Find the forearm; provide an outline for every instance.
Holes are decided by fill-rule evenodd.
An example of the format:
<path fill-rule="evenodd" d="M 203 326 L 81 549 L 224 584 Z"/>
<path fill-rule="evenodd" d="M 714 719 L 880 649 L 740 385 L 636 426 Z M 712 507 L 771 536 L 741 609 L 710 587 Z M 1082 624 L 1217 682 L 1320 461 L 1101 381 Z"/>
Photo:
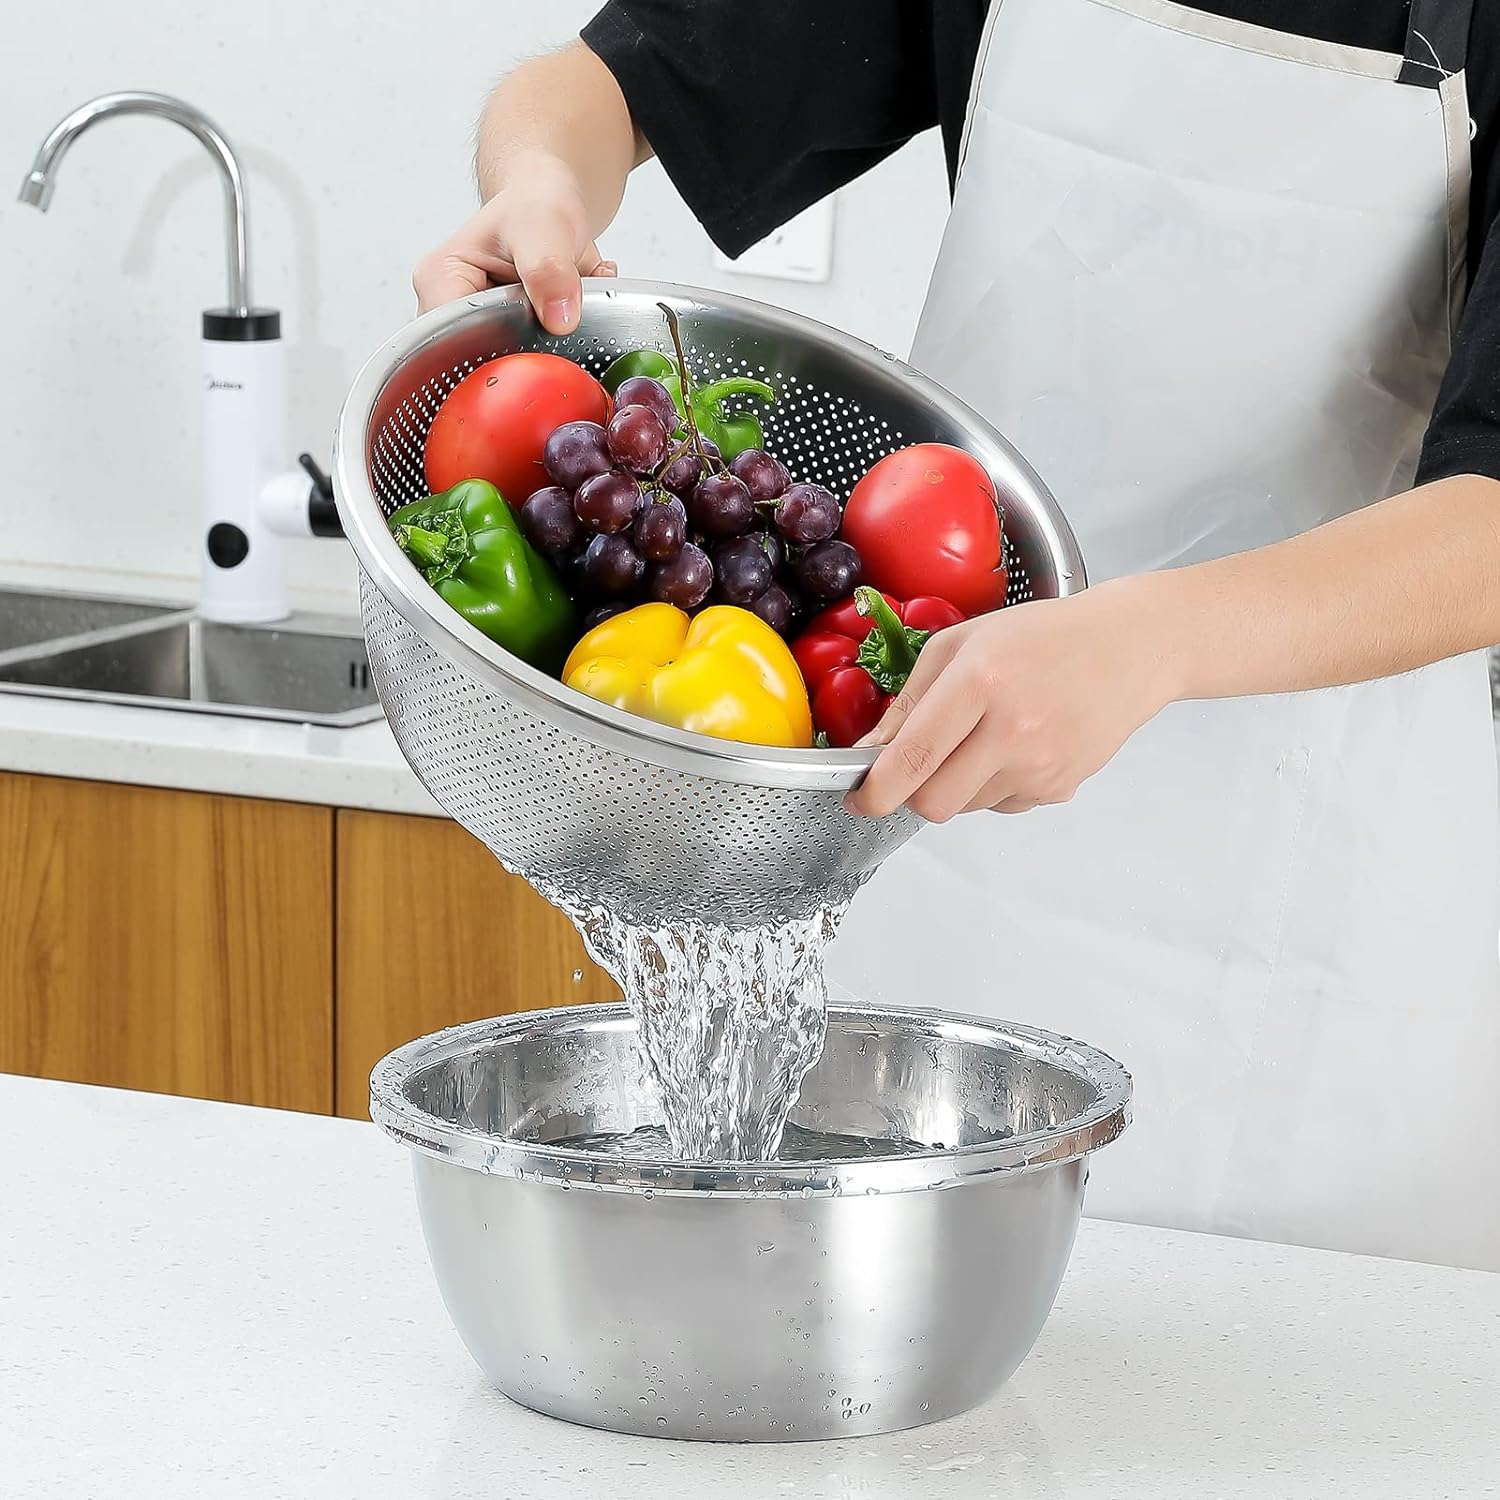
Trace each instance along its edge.
<path fill-rule="evenodd" d="M 1206 563 L 1129 579 L 1104 587 L 1134 594 L 1129 613 L 1144 626 L 1142 638 L 1163 673 L 1164 696 L 1174 699 L 1215 698 L 1322 688 L 1393 675 L 1500 641 L 1500 481 L 1465 475 L 1426 485 L 1275 545 Z"/>
<path fill-rule="evenodd" d="M 650 149 L 636 131 L 625 100 L 610 70 L 581 42 L 577 42 L 527 63 L 506 77 L 492 93 L 481 119 L 475 169 L 481 196 L 487 202 L 520 175 L 556 171 L 566 175 L 583 199 L 591 234 L 602 232 L 617 212 L 631 168 L 650 157 Z"/>

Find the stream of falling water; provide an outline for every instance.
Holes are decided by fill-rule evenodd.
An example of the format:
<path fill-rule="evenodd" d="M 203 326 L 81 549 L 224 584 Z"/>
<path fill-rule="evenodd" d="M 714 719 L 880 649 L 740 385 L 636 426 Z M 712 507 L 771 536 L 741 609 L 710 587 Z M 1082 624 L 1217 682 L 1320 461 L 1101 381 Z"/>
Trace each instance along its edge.
<path fill-rule="evenodd" d="M 638 1045 L 661 1104 L 666 1129 L 675 1155 L 689 1161 L 752 1161 L 773 1159 L 803 1080 L 821 1054 L 825 1031 L 827 989 L 822 960 L 847 905 L 821 908 L 814 916 L 765 927 L 731 928 L 701 922 L 677 922 L 651 927 L 628 924 L 603 907 L 582 904 L 553 891 L 543 892 L 575 921 L 591 957 L 619 984 L 638 1027 Z"/>

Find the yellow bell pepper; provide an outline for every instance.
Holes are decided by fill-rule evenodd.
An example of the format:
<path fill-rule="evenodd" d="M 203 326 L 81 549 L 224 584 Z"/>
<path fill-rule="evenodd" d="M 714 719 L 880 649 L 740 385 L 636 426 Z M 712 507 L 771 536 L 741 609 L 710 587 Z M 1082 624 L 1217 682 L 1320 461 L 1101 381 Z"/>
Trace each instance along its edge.
<path fill-rule="evenodd" d="M 666 603 L 648 603 L 601 622 L 576 644 L 563 669 L 563 683 L 596 699 L 663 724 L 723 739 L 788 748 L 806 748 L 812 743 L 812 726 L 807 691 L 790 649 L 777 633 L 750 611 L 732 606 L 712 606 L 693 617 Z"/>

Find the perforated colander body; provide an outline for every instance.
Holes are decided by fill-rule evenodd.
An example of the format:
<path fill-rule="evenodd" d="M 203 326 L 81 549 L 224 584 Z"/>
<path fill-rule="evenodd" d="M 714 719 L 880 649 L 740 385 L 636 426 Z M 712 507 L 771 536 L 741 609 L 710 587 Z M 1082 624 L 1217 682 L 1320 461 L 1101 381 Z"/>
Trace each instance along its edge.
<path fill-rule="evenodd" d="M 656 725 L 590 700 L 522 663 L 470 626 L 439 599 L 398 549 L 385 522 L 393 509 L 426 494 L 421 451 L 436 408 L 464 375 L 491 358 L 527 348 L 560 353 L 598 373 L 620 352 L 642 346 L 669 348 L 661 302 L 677 312 L 695 379 L 751 374 L 776 386 L 781 400 L 764 415 L 767 443 L 795 476 L 828 484 L 842 499 L 874 461 L 911 442 L 945 441 L 972 453 L 990 470 L 1004 511 L 1011 602 L 1065 595 L 1085 586 L 1083 564 L 1070 529 L 1044 485 L 1009 444 L 970 409 L 910 368 L 865 344 L 791 313 L 719 294 L 657 284 L 590 280 L 578 331 L 564 338 L 546 334 L 517 289 L 495 290 L 427 314 L 389 341 L 360 372 L 343 409 L 336 444 L 336 489 L 340 516 L 360 564 L 362 613 L 372 670 L 389 722 L 405 757 L 443 809 L 487 844 L 507 867 L 577 902 L 604 905 L 636 921 L 693 920 L 760 926 L 846 899 L 919 824 L 908 812 L 881 820 L 857 819 L 842 804 L 873 760 L 869 752 L 789 751 L 714 740 Z"/>

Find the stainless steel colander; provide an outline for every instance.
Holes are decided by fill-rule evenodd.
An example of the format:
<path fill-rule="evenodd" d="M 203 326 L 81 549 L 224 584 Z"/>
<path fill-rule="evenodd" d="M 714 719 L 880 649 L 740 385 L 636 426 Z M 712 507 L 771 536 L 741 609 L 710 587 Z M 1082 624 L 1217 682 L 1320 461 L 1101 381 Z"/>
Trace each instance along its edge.
<path fill-rule="evenodd" d="M 765 421 L 767 444 L 797 477 L 820 481 L 844 497 L 873 462 L 905 444 L 936 440 L 964 448 L 987 465 L 1004 507 L 1011 602 L 1070 594 L 1085 586 L 1076 540 L 1049 492 L 1017 452 L 974 412 L 903 362 L 799 315 L 734 297 L 679 286 L 605 280 L 586 282 L 580 328 L 568 338 L 546 334 L 518 289 L 495 290 L 431 312 L 391 339 L 360 371 L 342 411 L 336 442 L 336 491 L 341 519 L 359 561 L 364 625 L 376 685 L 402 753 L 442 807 L 493 851 L 506 867 L 576 902 L 602 905 L 633 921 L 696 920 L 739 926 L 772 924 L 848 898 L 919 825 L 910 813 L 875 821 L 850 816 L 841 801 L 873 762 L 868 752 L 773 749 L 726 742 L 659 726 L 581 696 L 510 655 L 445 606 L 402 554 L 385 525 L 393 509 L 426 493 L 421 451 L 439 403 L 462 377 L 489 358 L 527 348 L 558 352 L 599 373 L 621 350 L 668 346 L 662 301 L 677 312 L 693 374 L 706 381 L 743 373 L 769 380 L 782 394 Z"/>

